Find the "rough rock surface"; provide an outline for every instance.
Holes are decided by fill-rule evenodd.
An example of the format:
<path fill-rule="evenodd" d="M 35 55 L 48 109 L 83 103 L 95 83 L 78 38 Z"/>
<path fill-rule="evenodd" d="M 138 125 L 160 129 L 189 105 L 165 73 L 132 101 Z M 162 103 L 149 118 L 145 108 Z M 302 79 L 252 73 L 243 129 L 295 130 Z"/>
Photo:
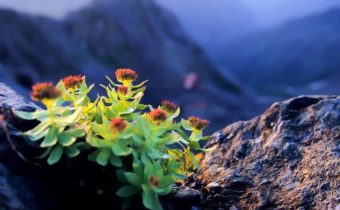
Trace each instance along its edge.
<path fill-rule="evenodd" d="M 204 193 L 202 201 L 207 209 L 227 209 L 231 208 L 246 209 L 340 209 L 340 96 L 301 96 L 279 103 L 275 103 L 262 115 L 251 120 L 238 122 L 230 125 L 221 131 L 214 134 L 206 146 L 212 150 L 207 153 L 200 170 L 196 177 L 196 182 L 192 183 L 193 187 L 199 188 Z"/>

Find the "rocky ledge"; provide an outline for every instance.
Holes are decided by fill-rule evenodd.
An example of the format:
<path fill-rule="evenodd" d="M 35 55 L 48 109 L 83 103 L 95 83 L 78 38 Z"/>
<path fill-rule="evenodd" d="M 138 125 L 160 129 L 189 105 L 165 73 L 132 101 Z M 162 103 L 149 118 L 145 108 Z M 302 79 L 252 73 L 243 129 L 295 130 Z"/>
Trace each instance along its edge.
<path fill-rule="evenodd" d="M 214 134 L 211 140 L 205 146 L 211 150 L 206 155 L 198 172 L 188 179 L 184 186 L 176 187 L 177 193 L 163 198 L 164 209 L 228 209 L 233 210 L 240 209 L 340 209 L 340 96 L 301 96 L 279 103 L 273 104 L 264 114 L 249 121 L 237 122 Z M 35 122 L 29 122 L 16 119 L 11 113 L 11 109 L 34 110 L 35 106 L 17 94 L 5 85 L 0 82 L 0 116 L 2 116 L 0 134 L 0 209 L 77 209 L 90 207 L 94 209 L 111 209 L 118 205 L 119 201 L 114 196 L 112 181 L 113 174 L 110 170 L 92 165 L 82 157 L 74 162 L 70 161 L 65 164 L 50 167 L 35 158 L 39 153 L 37 146 L 22 139 L 19 130 L 24 130 L 33 126 Z"/>
<path fill-rule="evenodd" d="M 237 122 L 228 126 L 221 131 L 215 133 L 206 146 L 212 150 L 207 153 L 202 164 L 201 169 L 187 184 L 188 188 L 180 190 L 180 194 L 188 194 L 189 198 L 195 191 L 199 202 L 198 208 L 209 209 L 292 209 L 340 209 L 340 100 L 340 96 L 301 96 L 278 103 L 274 103 L 264 114 L 248 121 Z"/>

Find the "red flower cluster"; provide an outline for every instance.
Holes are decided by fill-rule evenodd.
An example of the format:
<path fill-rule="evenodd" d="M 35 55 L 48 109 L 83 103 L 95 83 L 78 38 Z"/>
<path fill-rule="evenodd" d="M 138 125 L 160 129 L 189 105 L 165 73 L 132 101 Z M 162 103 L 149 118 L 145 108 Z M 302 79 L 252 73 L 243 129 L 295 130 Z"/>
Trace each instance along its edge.
<path fill-rule="evenodd" d="M 188 119 L 190 126 L 194 128 L 194 129 L 201 130 L 205 128 L 209 123 L 209 121 L 202 119 L 201 119 L 197 117 L 192 117 L 194 116 L 188 118 Z"/>
<path fill-rule="evenodd" d="M 111 129 L 117 132 L 122 132 L 125 128 L 126 130 L 127 124 L 128 123 L 124 122 L 126 121 L 120 118 L 113 118 L 112 120 L 111 118 L 111 122 L 110 129 Z"/>
<path fill-rule="evenodd" d="M 121 68 L 116 70 L 115 75 L 116 77 L 119 82 L 131 82 L 135 81 L 138 75 L 137 74 L 134 70 L 127 68 Z"/>
<path fill-rule="evenodd" d="M 128 87 L 121 85 L 117 87 L 117 92 L 122 95 L 126 95 L 128 91 Z"/>
<path fill-rule="evenodd" d="M 67 88 L 77 88 L 79 87 L 82 82 L 83 84 L 84 78 L 84 76 L 82 75 L 71 75 L 69 76 L 68 76 L 63 79 L 63 83 L 66 89 Z"/>
<path fill-rule="evenodd" d="M 162 109 L 169 113 L 173 113 L 176 112 L 177 108 L 178 110 L 178 105 L 175 104 L 175 103 L 165 100 L 163 102 L 162 100 L 161 107 Z"/>
<path fill-rule="evenodd" d="M 48 82 L 42 82 L 44 83 L 39 83 L 35 84 L 32 88 L 32 94 L 31 96 L 33 100 L 40 101 L 44 99 L 54 99 L 60 96 L 61 95 L 61 91 L 56 88 L 51 82 L 47 83 Z"/>
<path fill-rule="evenodd" d="M 155 109 L 151 111 L 148 114 L 148 115 L 151 120 L 152 121 L 158 123 L 164 122 L 167 118 L 167 114 L 164 110 L 160 109 Z"/>

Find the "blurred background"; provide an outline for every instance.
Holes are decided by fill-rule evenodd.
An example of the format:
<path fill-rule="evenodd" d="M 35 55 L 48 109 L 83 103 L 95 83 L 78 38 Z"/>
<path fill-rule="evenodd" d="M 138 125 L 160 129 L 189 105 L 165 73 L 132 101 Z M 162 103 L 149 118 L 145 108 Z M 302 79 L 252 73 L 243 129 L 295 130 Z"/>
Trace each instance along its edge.
<path fill-rule="evenodd" d="M 52 81 L 56 84 L 59 79 L 70 74 L 85 74 L 89 83 L 106 84 L 105 75 L 113 77 L 115 68 L 128 67 L 138 71 L 140 81 L 150 79 L 144 103 L 159 104 L 162 99 L 172 100 L 182 106 L 183 116 L 196 115 L 206 118 L 212 122 L 209 131 L 215 131 L 234 121 L 249 119 L 264 111 L 272 102 L 303 94 L 340 94 L 340 0 L 212 0 L 57 0 L 0 0 L 0 80 L 19 92 L 28 96 L 32 84 L 43 81 Z M 97 92 L 102 90 L 97 85 Z"/>

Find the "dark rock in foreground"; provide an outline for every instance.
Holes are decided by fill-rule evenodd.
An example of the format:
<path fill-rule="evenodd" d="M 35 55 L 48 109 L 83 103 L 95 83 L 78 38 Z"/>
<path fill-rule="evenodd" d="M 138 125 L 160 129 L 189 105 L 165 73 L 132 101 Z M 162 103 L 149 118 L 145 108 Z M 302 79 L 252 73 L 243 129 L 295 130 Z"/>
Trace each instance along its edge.
<path fill-rule="evenodd" d="M 203 201 L 208 209 L 228 209 L 234 205 L 239 209 L 336 209 L 340 208 L 340 105 L 340 96 L 302 96 L 279 103 L 275 103 L 262 115 L 248 121 L 237 122 L 214 134 L 213 138 L 209 141 L 206 147 L 213 150 L 205 156 L 201 169 L 197 175 L 196 182 L 200 182 L 203 186 L 202 191 L 205 196 Z M 216 187 L 216 183 L 221 187 L 218 191 L 211 190 L 208 185 Z"/>

